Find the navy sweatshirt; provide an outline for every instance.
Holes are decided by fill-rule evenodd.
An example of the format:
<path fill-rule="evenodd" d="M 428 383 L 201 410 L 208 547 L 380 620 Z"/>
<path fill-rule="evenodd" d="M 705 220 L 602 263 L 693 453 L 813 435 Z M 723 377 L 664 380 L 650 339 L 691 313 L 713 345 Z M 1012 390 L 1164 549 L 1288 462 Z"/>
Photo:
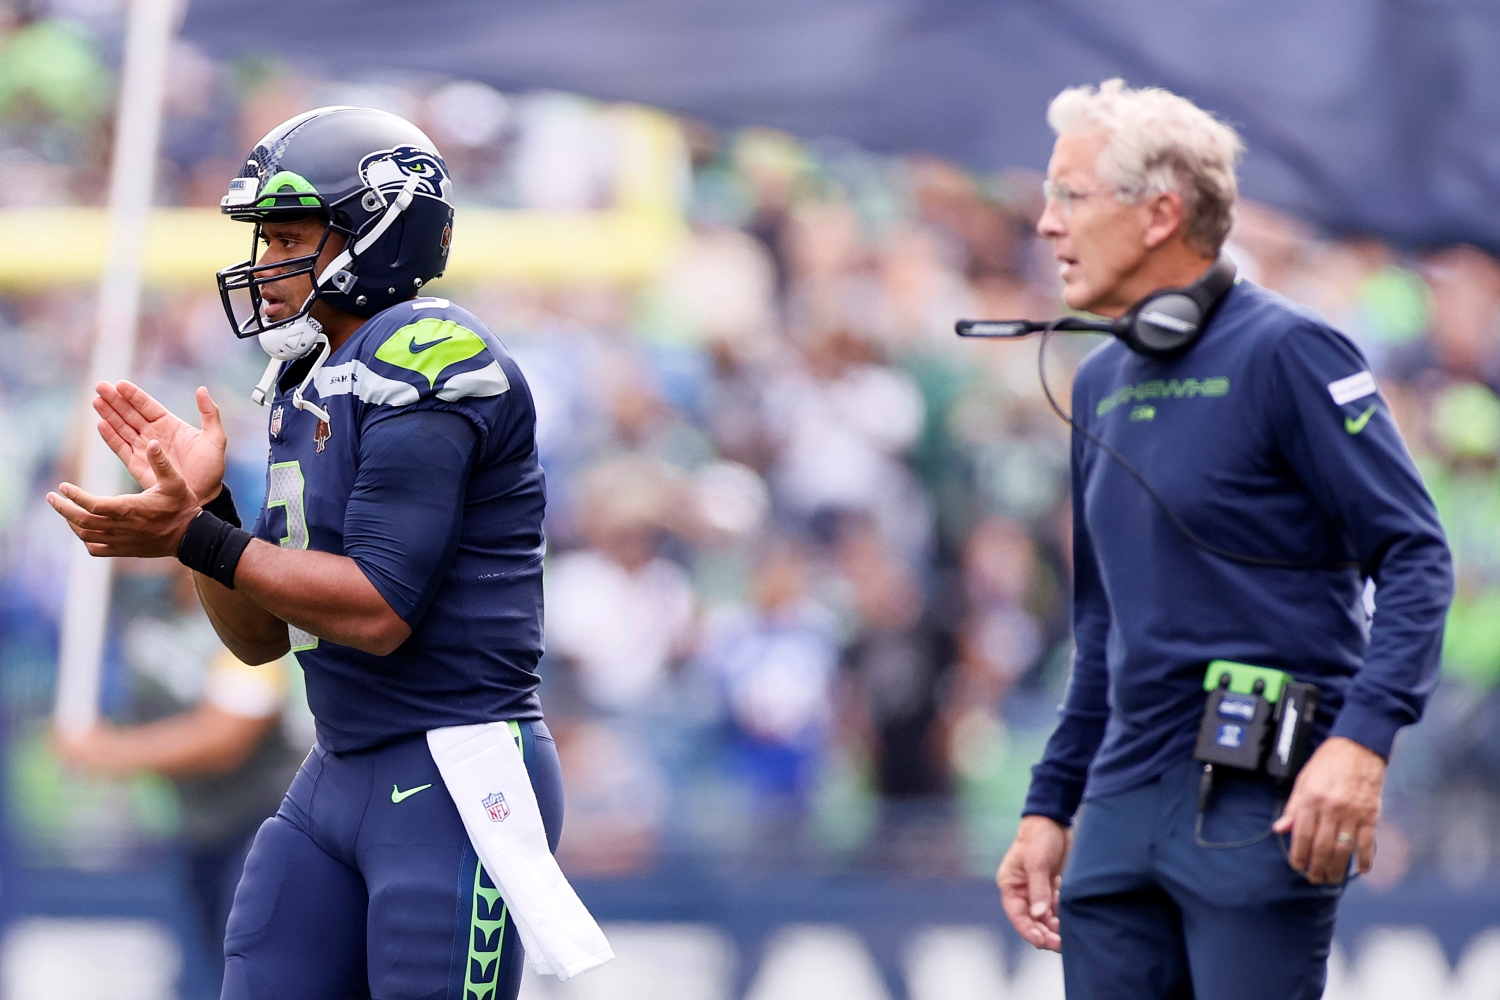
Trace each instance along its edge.
<path fill-rule="evenodd" d="M 1278 668 L 1321 688 L 1315 739 L 1342 735 L 1386 757 L 1398 729 L 1416 721 L 1437 679 L 1443 625 L 1453 586 L 1450 557 L 1436 511 L 1363 357 L 1352 343 L 1313 314 L 1260 287 L 1240 281 L 1227 294 L 1198 344 L 1181 357 L 1162 362 L 1137 355 L 1115 340 L 1087 356 L 1073 385 L 1074 418 L 1128 457 L 1186 527 L 1211 545 L 1242 555 L 1329 565 L 1300 569 L 1255 567 L 1227 560 L 1191 545 L 1119 461 L 1074 430 L 1071 457 L 1075 572 L 1073 622 L 1077 652 L 1061 719 L 1034 773 L 1024 811 L 1068 823 L 1083 797 L 1105 797 L 1141 786 L 1192 755 L 1205 698 L 1206 663 L 1217 658 Z M 1361 596 L 1366 575 L 1375 581 L 1375 616 L 1368 623 Z"/>

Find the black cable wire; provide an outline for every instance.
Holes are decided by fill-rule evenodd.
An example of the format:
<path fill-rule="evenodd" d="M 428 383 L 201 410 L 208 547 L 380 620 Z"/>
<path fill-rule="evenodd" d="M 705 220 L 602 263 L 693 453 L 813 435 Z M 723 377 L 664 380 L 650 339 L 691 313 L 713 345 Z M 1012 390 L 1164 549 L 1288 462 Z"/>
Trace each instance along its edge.
<path fill-rule="evenodd" d="M 1203 838 L 1203 827 L 1206 813 L 1199 812 L 1196 819 L 1194 837 L 1197 846 L 1207 849 L 1236 849 L 1253 845 L 1260 842 L 1275 833 L 1274 826 L 1275 820 L 1256 836 L 1236 841 L 1218 842 L 1208 841 Z M 1287 855 L 1287 849 L 1283 843 L 1282 848 L 1283 855 Z M 1279 804 L 1276 811 L 1278 816 L 1281 808 Z"/>
<path fill-rule="evenodd" d="M 1297 569 L 1361 569 L 1360 564 L 1354 561 L 1316 562 L 1276 559 L 1238 554 L 1207 542 L 1186 526 L 1147 481 L 1142 473 L 1119 451 L 1063 410 L 1050 391 L 1045 370 L 1045 351 L 1048 340 L 1061 320 L 1052 320 L 1042 332 L 1038 352 L 1039 379 L 1045 396 L 1053 411 L 1071 427 L 1097 445 L 1118 462 L 1141 486 L 1185 540 L 1204 551 L 1224 559 L 1242 564 L 1266 568 Z"/>

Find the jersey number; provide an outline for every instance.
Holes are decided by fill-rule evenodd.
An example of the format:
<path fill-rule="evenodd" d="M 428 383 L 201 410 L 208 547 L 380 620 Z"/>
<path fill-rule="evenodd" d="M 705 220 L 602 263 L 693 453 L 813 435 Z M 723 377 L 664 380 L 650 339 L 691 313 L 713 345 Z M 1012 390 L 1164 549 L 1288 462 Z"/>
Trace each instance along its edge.
<path fill-rule="evenodd" d="M 270 467 L 266 506 L 268 511 L 277 506 L 284 508 L 287 534 L 279 540 L 280 547 L 292 549 L 308 549 L 309 537 L 305 509 L 305 481 L 298 461 L 272 464 Z M 292 652 L 311 650 L 319 645 L 318 637 L 288 624 L 288 633 Z"/>

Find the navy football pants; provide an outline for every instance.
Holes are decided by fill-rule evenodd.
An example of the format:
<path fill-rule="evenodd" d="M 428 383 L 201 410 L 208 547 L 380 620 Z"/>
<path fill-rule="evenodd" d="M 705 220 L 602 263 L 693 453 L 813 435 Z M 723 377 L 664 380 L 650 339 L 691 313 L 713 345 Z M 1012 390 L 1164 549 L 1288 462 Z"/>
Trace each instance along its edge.
<path fill-rule="evenodd" d="M 1188 761 L 1143 787 L 1118 795 L 1088 800 L 1080 814 L 1060 893 L 1062 951 L 1067 997 L 1079 1000 L 1313 1000 L 1321 996 L 1341 886 L 1314 886 L 1290 867 L 1275 834 L 1241 847 L 1206 848 L 1195 843 L 1196 795 L 1202 765 Z M 1254 838 L 1273 823 L 1280 796 L 1275 786 L 1266 780 L 1220 774 L 1218 790 L 1203 823 L 1202 840 L 1211 843 L 1232 843 Z"/>
<path fill-rule="evenodd" d="M 276 816 L 262 824 L 248 856 L 228 922 L 223 999 L 232 1000 L 513 1000 L 519 989 L 524 952 L 498 893 L 480 865 L 422 734 L 366 751 L 336 755 L 315 747 L 298 772 Z M 556 849 L 563 809 L 560 767 L 554 744 L 543 722 L 520 723 L 521 749 L 552 849 Z"/>

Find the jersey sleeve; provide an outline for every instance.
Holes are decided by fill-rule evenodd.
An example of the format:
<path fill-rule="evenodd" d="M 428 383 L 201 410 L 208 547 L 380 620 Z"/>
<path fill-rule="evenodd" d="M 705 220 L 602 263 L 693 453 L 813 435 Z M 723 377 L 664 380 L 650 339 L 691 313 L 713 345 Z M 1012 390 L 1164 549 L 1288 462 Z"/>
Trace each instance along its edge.
<path fill-rule="evenodd" d="M 1308 322 L 1298 325 L 1279 342 L 1274 358 L 1276 431 L 1284 457 L 1324 511 L 1342 527 L 1347 546 L 1376 586 L 1376 608 L 1363 665 L 1352 681 L 1330 735 L 1347 737 L 1386 757 L 1398 729 L 1417 721 L 1437 680 L 1444 621 L 1454 588 L 1451 558 L 1435 508 L 1363 357 L 1351 343 L 1327 327 Z"/>
<path fill-rule="evenodd" d="M 443 299 L 423 298 L 396 306 L 375 318 L 359 335 L 362 339 L 355 359 L 325 368 L 319 385 L 355 396 L 358 426 L 357 471 L 344 518 L 344 549 L 398 615 L 415 629 L 430 605 L 457 550 L 469 480 L 474 470 L 508 462 L 513 452 L 534 453 L 534 414 L 524 380 L 503 346 L 475 316 Z"/>
<path fill-rule="evenodd" d="M 1103 739 L 1109 716 L 1106 650 L 1110 620 L 1108 601 L 1099 573 L 1084 511 L 1082 466 L 1086 441 L 1076 429 L 1072 438 L 1071 475 L 1074 572 L 1073 630 L 1076 649 L 1071 679 L 1060 712 L 1060 721 L 1049 739 L 1040 762 L 1033 767 L 1032 778 L 1022 815 L 1042 815 L 1068 826 L 1083 797 L 1089 767 Z M 1074 412 L 1078 412 L 1078 396 L 1075 392 Z"/>
<path fill-rule="evenodd" d="M 473 421 L 463 413 L 412 407 L 388 411 L 362 423 L 356 477 L 344 517 L 344 549 L 395 612 L 414 629 L 428 608 L 457 549 L 468 482 L 481 437 Z"/>

